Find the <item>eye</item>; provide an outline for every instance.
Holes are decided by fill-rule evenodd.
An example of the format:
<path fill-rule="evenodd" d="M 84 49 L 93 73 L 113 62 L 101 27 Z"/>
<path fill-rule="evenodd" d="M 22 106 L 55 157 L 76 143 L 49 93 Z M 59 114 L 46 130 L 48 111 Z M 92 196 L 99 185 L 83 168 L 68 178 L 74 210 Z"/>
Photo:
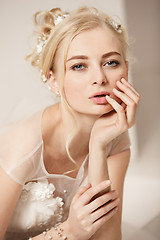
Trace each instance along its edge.
<path fill-rule="evenodd" d="M 115 60 L 111 60 L 113 61 L 108 61 L 102 65 L 104 66 L 108 65 L 107 66 L 115 67 L 119 65 L 119 62 Z"/>
<path fill-rule="evenodd" d="M 82 64 L 77 64 L 73 66 L 72 67 L 73 70 L 78 70 L 79 71 L 84 69 L 86 67 Z"/>

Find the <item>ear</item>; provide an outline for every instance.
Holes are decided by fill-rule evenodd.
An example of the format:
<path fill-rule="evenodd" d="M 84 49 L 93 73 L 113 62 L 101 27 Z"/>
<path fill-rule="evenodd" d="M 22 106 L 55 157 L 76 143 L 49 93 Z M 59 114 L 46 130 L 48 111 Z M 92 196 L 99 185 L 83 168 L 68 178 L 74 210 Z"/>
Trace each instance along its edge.
<path fill-rule="evenodd" d="M 51 90 L 54 92 L 56 96 L 60 96 L 60 92 L 59 85 L 57 81 L 53 72 L 51 71 L 49 71 L 48 76 L 48 84 Z"/>

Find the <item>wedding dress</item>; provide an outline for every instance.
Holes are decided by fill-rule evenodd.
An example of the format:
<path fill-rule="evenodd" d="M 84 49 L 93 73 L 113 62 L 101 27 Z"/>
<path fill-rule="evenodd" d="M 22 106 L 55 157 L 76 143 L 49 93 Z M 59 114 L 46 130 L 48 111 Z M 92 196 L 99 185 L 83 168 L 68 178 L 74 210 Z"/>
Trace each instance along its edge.
<path fill-rule="evenodd" d="M 65 221 L 67 219 L 71 202 L 79 187 L 88 183 L 88 154 L 82 163 L 77 175 L 75 179 L 63 174 L 49 174 L 46 169 L 43 161 L 44 145 L 42 137 L 41 126 L 42 116 L 44 109 L 37 112 L 31 116 L 11 124 L 1 130 L 0 139 L 0 165 L 11 178 L 18 183 L 23 185 L 22 192 L 5 235 L 4 240 L 25 240 L 39 234 L 44 230 L 53 226 L 57 223 Z M 130 142 L 128 132 L 125 132 L 111 142 L 108 147 L 106 153 L 106 157 L 124 151 L 130 147 Z"/>

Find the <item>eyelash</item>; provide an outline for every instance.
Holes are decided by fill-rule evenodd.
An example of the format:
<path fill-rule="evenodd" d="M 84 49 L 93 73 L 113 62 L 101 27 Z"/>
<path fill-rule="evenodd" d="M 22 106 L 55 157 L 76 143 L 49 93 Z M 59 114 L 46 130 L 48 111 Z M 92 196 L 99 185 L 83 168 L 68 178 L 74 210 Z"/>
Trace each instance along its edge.
<path fill-rule="evenodd" d="M 80 63 L 78 64 L 77 64 L 71 67 L 71 69 L 76 71 L 80 71 L 84 70 L 85 67 L 86 69 L 86 65 L 81 63 Z M 84 67 L 81 69 L 75 68 L 79 66 L 80 66 Z"/>
<path fill-rule="evenodd" d="M 87 68 L 86 64 L 80 63 L 78 64 L 77 64 L 71 67 L 72 70 L 77 71 L 82 71 L 86 68 Z M 106 67 L 104 66 L 108 65 L 109 67 L 113 67 L 114 68 L 118 66 L 119 64 L 120 63 L 116 60 L 113 60 L 105 62 L 102 66 Z M 83 68 L 76 68 L 80 66 Z M 111 65 L 114 64 L 114 66 Z"/>
<path fill-rule="evenodd" d="M 108 61 L 102 65 L 105 66 L 108 64 L 109 67 L 115 67 L 119 65 L 119 62 L 116 60 L 111 60 L 109 61 Z M 114 66 L 111 65 L 114 64 Z"/>

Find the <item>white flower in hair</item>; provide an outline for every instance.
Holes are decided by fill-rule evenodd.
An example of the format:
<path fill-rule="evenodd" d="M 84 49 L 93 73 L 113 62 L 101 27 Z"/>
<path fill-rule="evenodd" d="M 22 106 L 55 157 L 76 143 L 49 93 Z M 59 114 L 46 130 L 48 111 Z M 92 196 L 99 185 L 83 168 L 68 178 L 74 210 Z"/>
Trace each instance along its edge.
<path fill-rule="evenodd" d="M 54 17 L 55 20 L 54 21 L 55 25 L 59 24 L 60 22 L 68 16 L 68 14 L 64 14 L 64 15 L 56 17 Z"/>
<path fill-rule="evenodd" d="M 116 23 L 113 19 L 108 21 L 110 22 L 109 23 L 116 31 L 117 32 L 121 34 L 122 32 L 121 24 Z"/>
<path fill-rule="evenodd" d="M 40 36 L 39 36 L 37 40 L 38 40 L 38 43 L 36 47 L 36 51 L 38 56 L 37 62 L 40 62 L 40 58 L 41 58 L 42 51 L 47 42 L 48 39 L 49 38 L 44 35 Z M 70 15 L 68 14 L 63 14 L 62 16 L 58 15 L 60 16 L 53 15 L 54 19 L 54 21 L 55 27 L 57 25 L 64 19 L 68 16 Z M 47 79 L 42 70 L 41 68 L 40 70 L 40 75 L 43 82 L 46 83 L 47 81 Z M 50 31 L 50 35 L 51 33 L 53 29 L 51 29 Z"/>

